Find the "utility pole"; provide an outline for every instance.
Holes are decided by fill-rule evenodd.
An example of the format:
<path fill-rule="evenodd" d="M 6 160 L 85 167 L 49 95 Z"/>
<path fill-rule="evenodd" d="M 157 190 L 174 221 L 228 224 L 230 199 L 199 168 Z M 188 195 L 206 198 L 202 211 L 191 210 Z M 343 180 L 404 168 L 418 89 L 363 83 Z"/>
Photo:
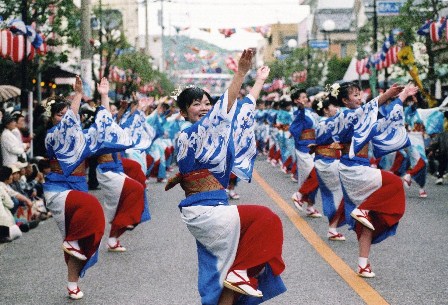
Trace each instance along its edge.
<path fill-rule="evenodd" d="M 376 54 L 378 50 L 378 41 L 377 34 L 378 26 L 377 9 L 377 5 L 376 0 L 374 0 L 373 3 L 373 54 Z M 375 95 L 377 95 L 377 90 L 378 72 L 375 66 L 372 67 L 373 71 L 371 82 L 371 87 L 372 87 L 373 84 L 373 88 L 371 88 L 372 92 Z"/>
<path fill-rule="evenodd" d="M 165 63 L 164 44 L 164 0 L 161 0 L 161 11 L 160 15 L 161 31 L 161 48 L 162 52 L 161 56 L 162 62 L 161 68 L 161 72 L 164 72 L 165 68 Z"/>
<path fill-rule="evenodd" d="M 99 44 L 99 60 L 100 64 L 99 73 L 100 79 L 105 76 L 104 73 L 105 71 L 102 72 L 103 62 L 102 64 L 103 51 L 102 42 L 103 32 L 103 28 L 102 13 L 103 15 L 102 8 L 102 0 L 99 0 L 99 30 L 98 34 Z"/>
<path fill-rule="evenodd" d="M 92 55 L 90 43 L 91 35 L 91 0 L 81 0 L 81 77 L 83 82 L 83 86 L 84 94 L 89 97 L 92 97 L 92 90 L 91 86 L 92 80 Z"/>
<path fill-rule="evenodd" d="M 148 0 L 144 0 L 145 10 L 145 54 L 149 56 L 150 56 L 149 45 L 149 37 L 148 24 L 149 26 L 148 17 Z"/>
<path fill-rule="evenodd" d="M 20 100 L 21 104 L 21 109 L 29 108 L 28 107 L 28 80 L 27 82 L 28 76 L 28 59 L 27 52 L 28 54 L 27 45 L 27 36 L 25 32 L 24 37 L 24 58 L 22 59 L 21 66 L 21 76 L 22 80 L 21 89 L 21 96 Z M 21 3 L 21 14 L 22 20 L 26 26 L 27 22 L 28 24 L 28 9 L 27 0 L 22 0 Z"/>

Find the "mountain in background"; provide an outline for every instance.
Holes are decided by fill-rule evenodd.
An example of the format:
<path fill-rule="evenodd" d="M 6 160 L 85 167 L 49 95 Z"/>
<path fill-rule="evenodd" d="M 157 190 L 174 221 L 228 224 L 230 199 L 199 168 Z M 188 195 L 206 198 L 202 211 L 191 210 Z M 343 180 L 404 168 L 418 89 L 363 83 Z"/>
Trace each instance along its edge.
<path fill-rule="evenodd" d="M 239 51 L 230 51 L 219 47 L 203 40 L 193 39 L 183 35 L 179 35 L 175 36 L 164 36 L 165 58 L 169 63 L 169 68 L 175 70 L 189 70 L 196 73 L 206 72 L 211 73 L 232 73 L 227 67 L 225 61 L 229 56 L 234 57 Z"/>

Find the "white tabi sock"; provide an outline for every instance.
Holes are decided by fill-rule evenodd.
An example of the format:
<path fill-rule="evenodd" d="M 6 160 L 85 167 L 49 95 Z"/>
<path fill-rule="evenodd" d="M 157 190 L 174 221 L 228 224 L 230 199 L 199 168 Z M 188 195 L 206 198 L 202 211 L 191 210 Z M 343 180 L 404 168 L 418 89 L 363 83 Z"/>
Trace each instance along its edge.
<path fill-rule="evenodd" d="M 115 237 L 109 237 L 108 242 L 109 245 L 111 246 L 115 246 L 117 242 L 117 238 Z"/>
<path fill-rule="evenodd" d="M 77 286 L 78 288 L 77 282 L 68 282 L 67 287 L 68 289 L 72 291 L 76 290 Z"/>
<path fill-rule="evenodd" d="M 358 260 L 358 264 L 361 268 L 365 268 L 366 267 L 368 262 L 368 258 L 363 257 L 359 257 Z"/>
<path fill-rule="evenodd" d="M 73 240 L 75 241 L 68 241 L 68 242 L 72 248 L 74 248 L 78 250 L 80 250 L 80 246 L 79 245 L 78 240 Z"/>
<path fill-rule="evenodd" d="M 328 231 L 331 233 L 336 234 L 334 235 L 338 234 L 337 230 L 338 229 L 334 228 L 329 227 Z"/>

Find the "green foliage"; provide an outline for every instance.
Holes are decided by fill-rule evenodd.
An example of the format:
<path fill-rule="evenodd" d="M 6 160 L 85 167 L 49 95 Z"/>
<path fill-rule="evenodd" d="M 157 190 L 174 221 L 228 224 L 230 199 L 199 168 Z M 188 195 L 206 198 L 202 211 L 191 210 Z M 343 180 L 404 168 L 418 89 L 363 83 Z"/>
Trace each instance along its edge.
<path fill-rule="evenodd" d="M 168 94 L 174 90 L 174 85 L 165 74 L 155 70 L 153 70 L 151 60 L 146 54 L 134 51 L 132 52 L 127 52 L 119 56 L 114 60 L 113 64 L 120 68 L 132 70 L 132 74 L 128 75 L 128 81 L 126 85 L 126 91 L 125 95 L 137 90 L 138 86 L 136 82 L 136 76 L 140 77 L 143 83 L 151 83 L 154 87 L 154 91 L 150 94 L 154 96 L 159 95 L 164 95 Z"/>
<path fill-rule="evenodd" d="M 315 50 L 311 48 L 295 48 L 284 60 L 277 59 L 269 64 L 271 71 L 268 81 L 272 81 L 274 79 L 284 79 L 287 85 L 293 85 L 292 78 L 293 73 L 305 70 L 307 70 L 307 81 L 299 86 L 307 87 L 314 86 L 320 83 L 323 78 L 323 63 L 326 57 L 326 52 Z"/>
<path fill-rule="evenodd" d="M 429 60 L 426 66 L 422 67 L 419 62 L 419 58 L 416 57 L 416 63 L 423 80 L 427 80 L 425 84 L 430 86 L 433 93 L 434 91 L 437 75 L 445 75 L 435 70 L 438 62 L 444 62 L 438 55 L 448 50 L 446 40 L 444 39 L 437 43 L 432 42 L 428 36 L 421 36 L 417 34 L 417 31 L 427 19 L 436 20 L 440 17 L 440 11 L 448 6 L 447 1 L 431 0 L 425 0 L 419 1 L 407 0 L 403 5 L 398 16 L 378 16 L 378 51 L 380 50 L 383 42 L 390 33 L 392 29 L 401 29 L 401 34 L 395 39 L 401 41 L 408 45 L 412 45 L 417 42 L 421 42 L 425 44 Z M 368 22 L 359 32 L 357 41 L 358 45 L 358 58 L 363 58 L 375 52 L 373 49 L 373 16 L 369 16 Z M 367 47 L 374 51 L 368 52 L 364 51 Z M 426 75 L 421 72 L 426 71 Z"/>
<path fill-rule="evenodd" d="M 72 0 L 37 0 L 33 1 L 27 1 L 28 5 L 27 26 L 35 22 L 37 31 L 46 37 L 47 46 L 59 46 L 65 43 L 73 47 L 80 45 L 80 34 L 79 30 L 80 10 L 74 4 Z M 22 19 L 21 10 L 21 1 L 13 0 L 3 0 L 0 6 L 0 15 L 3 19 L 8 21 L 12 19 Z M 57 52 L 49 51 L 49 56 L 44 57 L 43 65 L 53 65 L 58 62 L 66 62 L 68 52 L 57 48 Z M 52 15 L 54 15 L 53 22 L 49 23 Z"/>
<path fill-rule="evenodd" d="M 142 53 L 133 51 L 133 52 L 126 53 L 119 56 L 114 60 L 113 64 L 121 68 L 125 69 L 129 69 L 133 71 L 140 76 L 143 82 L 148 82 L 152 80 L 154 73 L 151 62 L 150 63 L 149 57 Z"/>
<path fill-rule="evenodd" d="M 36 56 L 34 61 L 28 63 L 27 82 L 31 88 L 31 80 L 36 78 L 38 71 L 43 71 L 52 66 L 68 61 L 68 48 L 63 49 L 58 47 L 66 44 L 70 47 L 75 47 L 80 45 L 80 33 L 79 29 L 80 11 L 74 4 L 72 0 L 35 0 L 33 1 L 27 1 L 28 8 L 27 13 L 27 25 L 36 24 L 36 30 L 45 37 L 46 42 L 49 47 L 48 53 L 44 56 Z M 0 78 L 0 83 L 5 84 L 12 84 L 21 88 L 21 63 L 14 63 L 10 60 L 0 59 L 0 71 L 2 71 Z M 0 2 L 0 15 L 6 23 L 13 19 L 18 19 L 22 20 L 22 9 L 21 5 L 22 1 L 14 0 L 4 0 Z M 54 16 L 52 24 L 50 16 Z"/>
<path fill-rule="evenodd" d="M 331 84 L 335 82 L 335 81 L 342 80 L 343 77 L 351 61 L 351 57 L 347 57 L 339 59 L 337 56 L 333 55 L 329 60 L 327 63 L 327 67 L 328 71 L 326 83 Z"/>

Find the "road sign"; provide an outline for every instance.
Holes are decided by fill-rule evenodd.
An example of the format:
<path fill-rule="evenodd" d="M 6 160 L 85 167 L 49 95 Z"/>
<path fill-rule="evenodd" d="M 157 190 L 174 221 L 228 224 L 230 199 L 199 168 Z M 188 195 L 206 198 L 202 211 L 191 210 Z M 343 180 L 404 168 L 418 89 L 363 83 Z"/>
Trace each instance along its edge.
<path fill-rule="evenodd" d="M 329 47 L 329 41 L 327 40 L 310 40 L 309 39 L 308 44 L 310 48 L 319 49 L 328 49 Z"/>
<path fill-rule="evenodd" d="M 398 15 L 401 8 L 403 4 L 401 1 L 378 1 L 377 4 L 377 14 L 380 16 L 393 16 Z"/>

